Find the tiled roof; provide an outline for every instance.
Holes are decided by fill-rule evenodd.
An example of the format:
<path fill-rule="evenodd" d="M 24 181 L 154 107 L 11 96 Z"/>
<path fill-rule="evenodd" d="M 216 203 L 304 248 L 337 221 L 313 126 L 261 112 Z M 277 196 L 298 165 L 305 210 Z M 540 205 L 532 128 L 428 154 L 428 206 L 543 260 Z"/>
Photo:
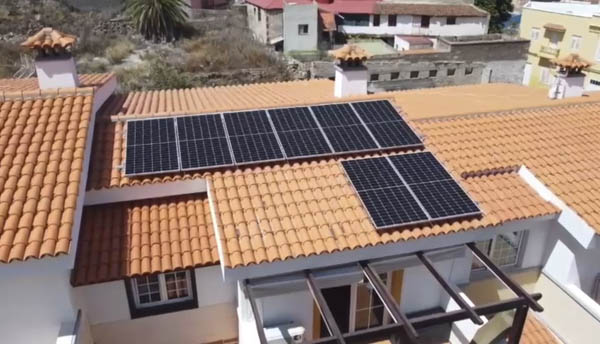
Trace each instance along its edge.
<path fill-rule="evenodd" d="M 462 184 L 483 209 L 485 215 L 480 219 L 453 222 L 441 225 L 407 228 L 402 230 L 384 231 L 376 230 L 346 177 L 338 160 L 327 160 L 263 167 L 253 169 L 219 172 L 207 176 L 210 181 L 210 192 L 215 206 L 223 253 L 223 265 L 232 268 L 249 265 L 346 250 L 470 230 L 501 224 L 508 221 L 523 219 L 557 213 L 556 209 L 536 195 L 517 174 L 513 173 L 486 176 L 462 180 Z"/>
<path fill-rule="evenodd" d="M 25 92 L 38 91 L 39 89 L 38 79 L 34 77 L 33 78 L 13 79 L 0 79 L 0 99 L 2 99 L 2 94 L 4 93 Z M 112 73 L 100 73 L 98 74 L 83 74 L 79 75 L 80 81 L 80 87 L 98 87 L 103 85 L 115 75 Z"/>
<path fill-rule="evenodd" d="M 563 343 L 557 339 L 546 326 L 539 321 L 536 316 L 529 312 L 528 316 L 527 316 L 520 342 L 522 344 L 558 344 Z"/>
<path fill-rule="evenodd" d="M 569 54 L 568 56 L 558 59 L 553 60 L 552 62 L 557 65 L 563 68 L 573 69 L 578 70 L 584 69 L 589 67 L 593 64 L 578 55 L 579 54 Z"/>
<path fill-rule="evenodd" d="M 76 36 L 64 33 L 49 27 L 46 27 L 30 37 L 20 45 L 29 49 L 46 51 L 51 50 L 58 52 L 70 51 L 77 40 Z"/>
<path fill-rule="evenodd" d="M 75 211 L 83 168 L 84 152 L 92 109 L 93 89 L 77 89 L 75 94 L 58 94 L 49 98 L 23 98 L 22 94 L 4 95 L 4 100 L 0 99 L 0 260 L 3 263 L 47 256 L 55 256 L 68 253 L 70 245 Z"/>
<path fill-rule="evenodd" d="M 329 55 L 333 57 L 334 59 L 344 61 L 350 61 L 354 60 L 363 61 L 371 57 L 369 53 L 357 45 L 353 44 L 348 44 L 344 46 L 335 50 L 329 51 Z"/>
<path fill-rule="evenodd" d="M 83 217 L 73 281 L 75 285 L 104 282 L 144 274 L 209 265 L 218 263 L 218 256 L 206 193 L 190 195 L 85 207 Z"/>
<path fill-rule="evenodd" d="M 598 138 L 600 134 L 600 103 L 579 104 L 477 115 L 470 115 L 434 120 L 425 120 L 413 122 L 425 137 L 426 145 L 436 153 L 452 169 L 460 173 L 502 166 L 524 165 L 570 207 L 574 209 L 585 221 L 600 233 L 600 142 Z"/>
<path fill-rule="evenodd" d="M 387 14 L 399 14 L 406 15 L 429 16 L 445 16 L 468 17 L 484 17 L 489 16 L 487 12 L 473 5 L 465 4 L 428 4 L 404 3 L 384 2 L 386 1 L 377 3 L 376 8 L 376 13 Z"/>

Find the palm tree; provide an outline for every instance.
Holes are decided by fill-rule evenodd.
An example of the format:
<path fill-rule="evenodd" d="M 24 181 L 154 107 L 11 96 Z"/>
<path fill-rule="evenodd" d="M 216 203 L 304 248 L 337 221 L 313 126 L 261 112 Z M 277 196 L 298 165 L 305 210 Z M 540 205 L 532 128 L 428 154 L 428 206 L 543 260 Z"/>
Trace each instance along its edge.
<path fill-rule="evenodd" d="M 183 0 L 127 0 L 125 11 L 131 17 L 136 28 L 146 39 L 160 40 L 164 39 L 168 41 L 172 40 L 176 35 L 178 29 L 188 20 L 188 15 L 184 8 L 190 6 Z"/>

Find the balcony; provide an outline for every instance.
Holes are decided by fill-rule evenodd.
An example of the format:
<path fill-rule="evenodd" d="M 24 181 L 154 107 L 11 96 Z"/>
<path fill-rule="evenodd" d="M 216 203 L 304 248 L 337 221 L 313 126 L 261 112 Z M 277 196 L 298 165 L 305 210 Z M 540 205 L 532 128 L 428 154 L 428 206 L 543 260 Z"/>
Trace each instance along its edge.
<path fill-rule="evenodd" d="M 559 55 L 560 49 L 546 46 L 541 46 L 540 50 L 540 54 L 541 54 L 552 57 L 556 57 Z"/>

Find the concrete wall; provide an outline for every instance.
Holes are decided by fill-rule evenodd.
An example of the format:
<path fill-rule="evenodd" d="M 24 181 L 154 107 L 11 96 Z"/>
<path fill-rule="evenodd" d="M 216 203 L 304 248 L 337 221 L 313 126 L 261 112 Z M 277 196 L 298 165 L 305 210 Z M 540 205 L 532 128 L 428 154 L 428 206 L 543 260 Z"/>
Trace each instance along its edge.
<path fill-rule="evenodd" d="M 303 5 L 299 4 L 292 4 L 284 3 L 283 22 L 284 28 L 283 32 L 284 44 L 284 51 L 313 51 L 318 49 L 318 39 L 319 35 L 318 18 L 318 7 L 315 3 Z M 301 35 L 299 31 L 299 25 L 308 25 L 308 33 Z"/>
<path fill-rule="evenodd" d="M 77 9 L 85 11 L 100 11 L 110 13 L 116 13 L 121 11 L 125 3 L 125 0 L 62 0 L 67 4 Z"/>
<path fill-rule="evenodd" d="M 74 323 L 77 311 L 72 307 L 71 296 L 71 288 L 69 282 L 70 271 L 66 269 L 61 271 L 49 269 L 46 271 L 39 271 L 15 275 L 2 274 L 0 278 L 0 332 L 2 336 L 0 342 L 15 344 L 55 344 L 63 323 Z M 38 263 L 34 261 L 25 264 Z"/>
<path fill-rule="evenodd" d="M 256 39 L 265 44 L 269 44 L 271 40 L 275 39 L 279 37 L 283 37 L 283 10 L 266 10 L 251 4 L 246 4 L 247 12 L 247 20 L 249 29 L 252 31 Z M 259 18 L 259 11 L 260 13 L 260 21 Z"/>
<path fill-rule="evenodd" d="M 338 25 L 338 30 L 343 33 L 348 34 L 382 35 L 398 35 L 396 34 L 411 35 L 440 36 L 453 36 L 482 35 L 487 33 L 488 21 L 488 17 L 457 17 L 455 25 L 446 25 L 447 17 L 431 17 L 429 28 L 420 28 L 421 21 L 420 16 L 397 15 L 397 26 L 388 26 L 388 15 L 380 15 L 380 26 L 374 26 L 373 15 L 370 18 L 369 26 L 360 26 Z"/>
<path fill-rule="evenodd" d="M 237 319 L 235 311 L 235 285 L 231 283 L 223 283 L 219 266 L 204 268 L 197 268 L 195 272 L 199 307 L 195 309 L 135 319 L 131 320 L 125 287 L 122 280 L 79 287 L 75 288 L 76 298 L 79 304 L 84 310 L 90 324 L 92 334 L 96 344 L 111 343 L 117 344 L 122 343 L 163 343 L 175 341 L 180 342 L 200 343 L 233 338 L 237 337 Z"/>

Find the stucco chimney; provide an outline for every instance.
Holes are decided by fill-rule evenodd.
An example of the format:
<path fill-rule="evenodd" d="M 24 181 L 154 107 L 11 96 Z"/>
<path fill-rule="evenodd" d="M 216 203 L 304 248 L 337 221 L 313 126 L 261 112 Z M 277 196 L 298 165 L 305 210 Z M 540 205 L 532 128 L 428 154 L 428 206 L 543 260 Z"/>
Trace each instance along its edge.
<path fill-rule="evenodd" d="M 557 67 L 557 75 L 549 91 L 549 97 L 552 99 L 560 99 L 574 97 L 579 97 L 583 95 L 584 89 L 585 74 L 582 73 L 582 70 L 591 66 L 591 63 L 583 59 L 576 54 L 572 54 L 564 58 L 555 60 L 553 62 Z"/>
<path fill-rule="evenodd" d="M 36 52 L 35 65 L 38 82 L 40 89 L 73 88 L 79 86 L 79 78 L 76 69 L 76 65 L 71 52 L 76 40 L 76 36 L 65 34 L 51 28 L 44 28 L 34 35 L 28 38 L 22 45 L 22 46 Z"/>
<path fill-rule="evenodd" d="M 345 97 L 355 95 L 363 95 L 367 94 L 367 87 L 368 71 L 364 63 L 370 56 L 366 51 L 359 47 L 354 45 L 347 45 L 339 49 L 330 51 L 330 55 L 334 57 L 335 61 L 335 78 L 334 93 L 335 97 Z"/>

